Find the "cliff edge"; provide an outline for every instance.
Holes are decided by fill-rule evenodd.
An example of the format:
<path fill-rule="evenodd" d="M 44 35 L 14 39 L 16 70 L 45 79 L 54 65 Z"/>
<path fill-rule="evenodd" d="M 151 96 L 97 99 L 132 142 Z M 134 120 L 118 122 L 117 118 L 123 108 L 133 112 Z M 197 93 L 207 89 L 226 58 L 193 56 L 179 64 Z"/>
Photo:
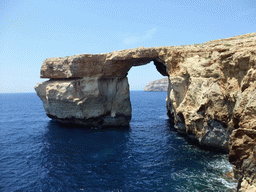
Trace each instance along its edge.
<path fill-rule="evenodd" d="M 129 87 L 126 75 L 131 67 L 146 64 L 153 61 L 157 71 L 168 78 L 167 111 L 170 120 L 174 123 L 177 130 L 186 134 L 192 139 L 197 140 L 200 144 L 222 149 L 229 152 L 229 161 L 235 165 L 235 177 L 239 180 L 238 191 L 256 191 L 256 91 L 256 32 L 229 38 L 211 41 L 205 43 L 185 46 L 159 47 L 146 48 L 142 47 L 102 54 L 83 54 L 67 57 L 50 58 L 45 60 L 41 68 L 41 78 L 51 78 L 47 81 L 39 84 L 35 88 L 38 95 L 43 102 L 46 113 L 49 117 L 57 121 L 91 126 L 120 125 L 129 125 L 131 117 L 131 107 L 129 95 Z"/>

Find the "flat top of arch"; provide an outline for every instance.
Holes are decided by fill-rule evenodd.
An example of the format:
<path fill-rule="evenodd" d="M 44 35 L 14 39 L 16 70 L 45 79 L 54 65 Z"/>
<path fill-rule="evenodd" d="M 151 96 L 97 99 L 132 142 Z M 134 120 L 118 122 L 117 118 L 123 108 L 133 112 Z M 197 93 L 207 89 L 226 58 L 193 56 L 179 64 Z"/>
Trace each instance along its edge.
<path fill-rule="evenodd" d="M 67 79 L 89 77 L 125 77 L 132 66 L 144 65 L 152 61 L 160 62 L 168 68 L 175 62 L 181 62 L 185 59 L 196 55 L 200 57 L 207 57 L 207 54 L 216 51 L 220 53 L 230 51 L 235 52 L 252 47 L 255 48 L 256 32 L 224 39 L 210 41 L 205 43 L 182 46 L 174 46 L 152 47 L 148 48 L 140 47 L 133 49 L 128 49 L 110 52 L 111 53 L 91 54 L 80 54 L 72 56 L 50 58 L 45 60 L 41 68 L 41 78 L 60 79 Z"/>

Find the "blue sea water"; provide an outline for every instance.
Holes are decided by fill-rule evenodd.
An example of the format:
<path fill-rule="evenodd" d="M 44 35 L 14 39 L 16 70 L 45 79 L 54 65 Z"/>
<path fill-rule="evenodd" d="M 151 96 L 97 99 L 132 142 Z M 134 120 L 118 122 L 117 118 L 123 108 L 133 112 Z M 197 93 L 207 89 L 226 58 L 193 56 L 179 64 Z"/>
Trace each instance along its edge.
<path fill-rule="evenodd" d="M 132 120 L 129 128 L 94 130 L 81 128 L 74 126 L 62 126 L 49 119 L 46 115 L 41 101 L 35 93 L 0 94 L 0 191 L 6 192 L 15 191 L 65 191 L 112 192 L 138 191 L 142 192 L 157 191 L 168 191 L 172 192 L 181 191 L 187 192 L 198 191 L 230 191 L 236 187 L 236 183 L 223 177 L 232 167 L 229 163 L 226 154 L 219 153 L 202 150 L 191 143 L 177 132 L 169 122 L 166 113 L 165 100 L 166 92 L 153 92 L 131 91 L 132 113 Z"/>

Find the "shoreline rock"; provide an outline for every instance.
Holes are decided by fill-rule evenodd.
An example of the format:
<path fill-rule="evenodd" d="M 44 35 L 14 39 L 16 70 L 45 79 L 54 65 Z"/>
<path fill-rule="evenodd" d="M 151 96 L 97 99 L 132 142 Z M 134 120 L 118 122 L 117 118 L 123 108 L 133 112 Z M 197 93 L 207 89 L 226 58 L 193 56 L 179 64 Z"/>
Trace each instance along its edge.
<path fill-rule="evenodd" d="M 128 125 L 131 118 L 131 107 L 129 95 L 129 87 L 126 76 L 131 67 L 146 64 L 153 61 L 159 73 L 168 78 L 167 114 L 177 130 L 186 134 L 203 145 L 229 151 L 229 161 L 235 165 L 235 177 L 239 180 L 238 191 L 250 190 L 256 187 L 255 167 L 256 157 L 256 143 L 255 139 L 256 123 L 256 37 L 256 33 L 251 33 L 229 38 L 211 41 L 198 45 L 146 48 L 142 47 L 102 54 L 83 54 L 62 58 L 51 58 L 44 61 L 41 70 L 41 78 L 50 78 L 50 80 L 37 85 L 35 89 L 38 95 L 43 101 L 45 110 L 49 117 L 59 121 L 67 121 L 71 123 L 98 125 Z"/>

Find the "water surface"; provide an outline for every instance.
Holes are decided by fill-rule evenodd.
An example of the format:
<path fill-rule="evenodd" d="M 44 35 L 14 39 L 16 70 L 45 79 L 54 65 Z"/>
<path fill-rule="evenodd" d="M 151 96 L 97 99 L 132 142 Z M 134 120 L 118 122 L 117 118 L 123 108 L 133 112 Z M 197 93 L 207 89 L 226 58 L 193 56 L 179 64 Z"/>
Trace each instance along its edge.
<path fill-rule="evenodd" d="M 169 123 L 166 114 L 165 100 L 166 92 L 153 92 L 131 91 L 132 113 L 130 128 L 120 129 L 94 130 L 79 128 L 75 126 L 62 126 L 49 119 L 45 114 L 42 103 L 35 93 L 13 94 L 0 94 L 0 191 L 89 191 L 174 191 L 229 191 L 236 186 L 234 182 L 224 179 L 223 175 L 232 169 L 226 155 L 202 150 L 191 144 L 174 129 L 173 125 Z"/>

